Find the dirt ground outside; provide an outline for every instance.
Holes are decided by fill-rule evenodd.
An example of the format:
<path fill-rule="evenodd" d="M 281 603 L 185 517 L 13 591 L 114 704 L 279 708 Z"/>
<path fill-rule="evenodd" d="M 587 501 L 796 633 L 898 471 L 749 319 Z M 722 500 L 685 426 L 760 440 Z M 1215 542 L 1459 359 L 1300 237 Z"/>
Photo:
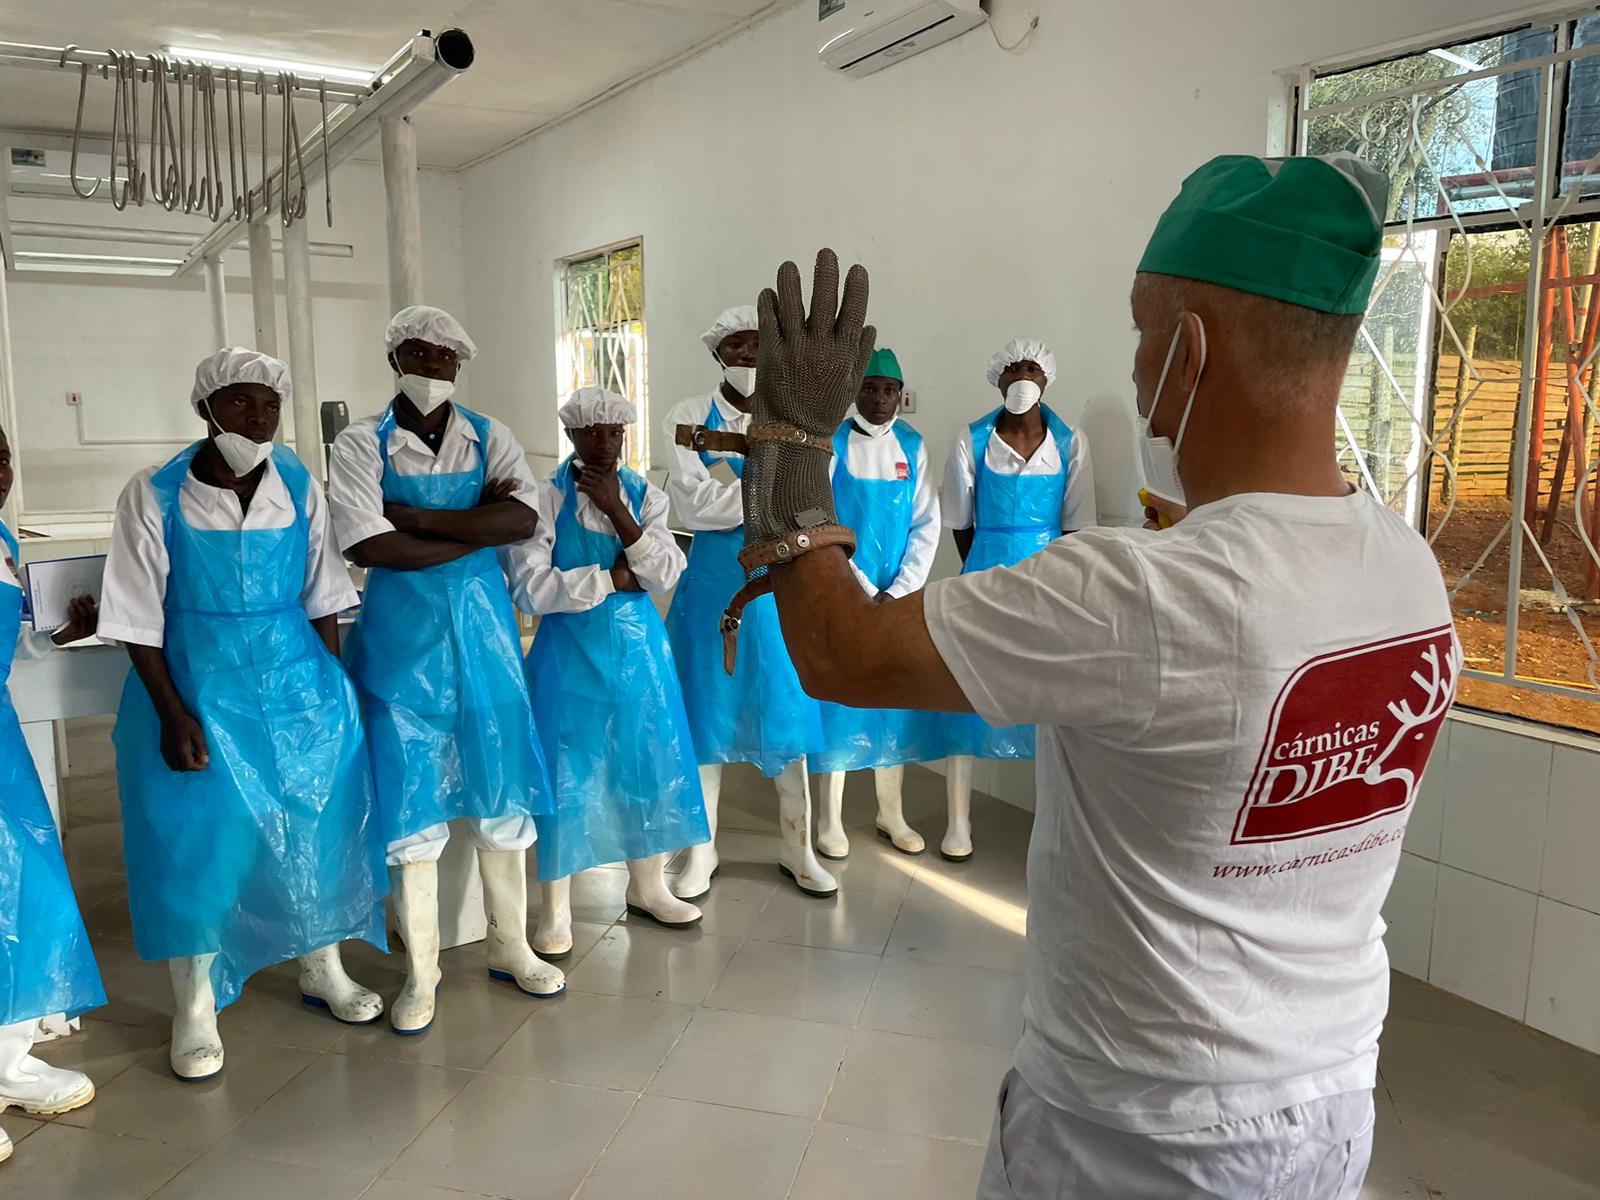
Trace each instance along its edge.
<path fill-rule="evenodd" d="M 1516 673 L 1520 678 L 1593 690 L 1590 656 L 1566 612 L 1561 611 L 1549 574 L 1531 544 L 1524 542 Z M 1511 535 L 1507 532 L 1454 598 L 1453 605 L 1467 668 L 1498 673 L 1505 665 L 1507 588 Z M 1500 497 L 1463 496 L 1446 520 L 1436 492 L 1430 506 L 1429 531 L 1438 531 L 1432 542 L 1448 587 L 1454 590 L 1511 518 L 1511 501 Z M 1473 679 L 1462 680 L 1459 702 L 1465 706 L 1600 734 L 1600 700 L 1553 695 L 1527 688 Z M 1553 529 L 1549 542 L 1542 547 L 1592 642 L 1600 646 L 1600 595 L 1589 595 L 1591 557 L 1578 534 L 1569 502 Z"/>

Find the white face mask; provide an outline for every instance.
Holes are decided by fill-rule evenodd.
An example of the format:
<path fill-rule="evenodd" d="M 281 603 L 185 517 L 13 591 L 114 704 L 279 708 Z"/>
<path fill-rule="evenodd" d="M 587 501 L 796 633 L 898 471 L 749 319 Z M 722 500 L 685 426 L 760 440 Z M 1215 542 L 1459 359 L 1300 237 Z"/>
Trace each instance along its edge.
<path fill-rule="evenodd" d="M 402 374 L 399 379 L 400 390 L 413 404 L 422 416 L 426 416 L 442 404 L 450 400 L 456 389 L 455 381 L 437 379 L 411 374 Z"/>
<path fill-rule="evenodd" d="M 1042 389 L 1031 380 L 1024 379 L 1013 382 L 1004 392 L 1004 405 L 1007 411 L 1015 415 L 1020 415 L 1029 411 L 1038 404 L 1042 395 Z"/>
<path fill-rule="evenodd" d="M 855 422 L 856 427 L 871 438 L 878 438 L 887 435 L 898 420 L 899 413 L 898 409 L 892 414 L 889 419 L 881 424 L 873 424 L 857 407 L 858 418 Z"/>
<path fill-rule="evenodd" d="M 218 424 L 218 431 L 211 438 L 227 465 L 236 477 L 244 477 L 263 463 L 272 453 L 273 445 L 271 441 L 259 443 L 241 434 L 221 430 Z M 208 400 L 207 409 L 212 424 L 217 424 Z"/>
<path fill-rule="evenodd" d="M 1206 360 L 1206 337 L 1203 323 L 1199 324 L 1198 354 L 1199 362 L 1194 385 L 1188 395 L 1175 439 L 1152 436 L 1151 424 L 1185 326 L 1180 315 L 1152 401 L 1149 414 L 1144 418 L 1143 435 L 1139 439 L 1145 486 L 1150 493 L 1171 503 L 1187 507 L 1187 501 L 1178 470 L 1178 454 Z"/>
<path fill-rule="evenodd" d="M 756 379 L 756 369 L 752 367 L 729 366 L 724 368 L 723 375 L 726 382 L 741 396 L 747 398 L 754 394 Z"/>

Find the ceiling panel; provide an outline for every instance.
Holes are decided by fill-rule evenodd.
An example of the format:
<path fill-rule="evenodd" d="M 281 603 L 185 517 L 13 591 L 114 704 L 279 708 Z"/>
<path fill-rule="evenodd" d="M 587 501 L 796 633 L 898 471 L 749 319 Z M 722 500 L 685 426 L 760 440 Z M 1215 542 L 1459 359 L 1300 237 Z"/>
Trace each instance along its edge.
<path fill-rule="evenodd" d="M 416 112 L 421 162 L 450 170 L 492 151 L 610 89 L 712 39 L 746 19 L 773 6 L 773 0 L 421 0 L 275 0 L 223 3 L 207 0 L 6 0 L 0 34 L 7 41 L 151 52 L 166 44 L 198 45 L 331 65 L 374 67 L 389 57 L 411 33 L 431 22 L 438 28 L 458 25 L 472 36 L 478 53 L 474 66 Z M 0 127 L 61 132 L 72 130 L 78 73 L 0 68 Z M 110 127 L 110 90 L 104 82 L 91 80 L 84 130 L 104 135 Z"/>

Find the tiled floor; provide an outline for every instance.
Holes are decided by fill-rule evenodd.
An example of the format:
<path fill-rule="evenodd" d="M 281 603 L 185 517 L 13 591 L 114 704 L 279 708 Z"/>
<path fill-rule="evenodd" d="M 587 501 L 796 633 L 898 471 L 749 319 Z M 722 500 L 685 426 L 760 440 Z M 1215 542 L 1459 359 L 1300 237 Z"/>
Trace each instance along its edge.
<path fill-rule="evenodd" d="M 851 781 L 852 851 L 836 901 L 807 900 L 777 878 L 771 786 L 743 771 L 731 772 L 724 794 L 723 868 L 701 930 L 680 934 L 632 924 L 623 913 L 624 871 L 597 869 L 574 884 L 577 942 L 566 996 L 541 1004 L 485 980 L 479 947 L 449 951 L 437 1025 L 425 1036 L 401 1040 L 381 1026 L 350 1030 L 300 1005 L 292 967 L 264 972 L 222 1019 L 229 1068 L 216 1082 L 182 1086 L 167 1072 L 165 1042 L 171 1003 L 164 967 L 140 963 L 131 947 L 105 722 L 75 726 L 66 845 L 113 1001 L 76 1036 L 42 1050 L 49 1060 L 90 1070 L 101 1091 L 91 1106 L 47 1123 L 5 1116 L 17 1153 L 0 1171 L 0 1196 L 42 1200 L 388 1200 L 734 1198 L 971 1200 L 994 1095 L 1018 1029 L 1026 814 L 980 799 L 977 858 L 963 866 L 900 856 L 871 834 L 870 783 Z M 1376 1155 L 1365 1198 L 1446 1197 L 1450 1200 L 1600 1200 L 1600 1060 L 1399 975 L 1384 1053 Z M 907 778 L 908 814 L 935 845 L 942 830 L 942 781 L 921 771 Z M 352 971 L 389 995 L 399 986 L 399 963 L 352 946 Z"/>

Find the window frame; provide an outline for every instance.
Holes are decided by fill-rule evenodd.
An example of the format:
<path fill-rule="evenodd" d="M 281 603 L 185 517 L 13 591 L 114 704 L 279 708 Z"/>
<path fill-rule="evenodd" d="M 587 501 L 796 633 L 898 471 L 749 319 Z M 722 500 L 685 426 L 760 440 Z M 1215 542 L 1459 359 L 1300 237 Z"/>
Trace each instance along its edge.
<path fill-rule="evenodd" d="M 1600 42 L 1573 50 L 1571 43 L 1575 21 L 1598 14 L 1591 4 L 1522 12 L 1327 63 L 1310 63 L 1280 74 L 1278 88 L 1269 105 L 1272 150 L 1307 154 L 1312 119 L 1399 98 L 1425 94 L 1483 79 L 1536 71 L 1538 102 L 1532 199 L 1520 207 L 1484 212 L 1454 212 L 1423 218 L 1413 216 L 1384 223 L 1386 235 L 1435 231 L 1430 276 L 1442 283 L 1448 251 L 1454 238 L 1480 233 L 1528 230 L 1530 243 L 1525 329 L 1539 329 L 1538 307 L 1550 274 L 1546 251 L 1549 232 L 1559 225 L 1593 222 L 1600 237 L 1600 187 L 1587 199 L 1575 188 L 1569 201 L 1561 193 L 1561 154 L 1566 134 L 1568 67 L 1575 62 L 1600 56 Z M 1524 337 L 1511 456 L 1513 476 L 1509 555 L 1505 584 L 1505 653 L 1501 671 L 1464 667 L 1463 677 L 1600 704 L 1600 688 L 1556 683 L 1517 675 L 1523 567 L 1529 518 L 1526 495 L 1539 336 Z M 1312 87 L 1318 79 L 1377 66 L 1433 50 L 1546 26 L 1555 28 L 1555 50 L 1550 53 L 1434 80 L 1415 82 L 1327 105 L 1311 106 Z M 1460 349 L 1460 336 L 1445 313 L 1434 312 L 1435 332 L 1417 356 L 1428 358 L 1427 386 L 1417 414 L 1427 438 L 1423 463 L 1412 485 L 1420 499 L 1412 525 L 1426 535 L 1438 448 L 1433 438 L 1439 402 L 1438 368 L 1441 343 L 1448 335 Z M 1364 457 L 1341 413 L 1340 446 L 1355 449 L 1358 462 Z M 1486 709 L 1482 711 L 1557 728 L 1567 727 L 1533 718 Z M 1591 681 L 1598 671 L 1593 647 L 1587 645 Z M 1600 387 L 1590 402 L 1600 406 Z M 1590 486 L 1600 490 L 1600 474 Z"/>
<path fill-rule="evenodd" d="M 568 451 L 566 436 L 555 413 L 569 398 L 571 390 L 571 351 L 567 340 L 572 332 L 568 325 L 567 296 L 568 273 L 573 266 L 609 257 L 620 251 L 637 247 L 639 280 L 639 349 L 636 393 L 631 396 L 639 413 L 637 422 L 629 429 L 625 457 L 630 466 L 642 474 L 651 468 L 651 449 L 648 378 L 648 329 L 644 237 L 639 235 L 622 239 L 577 253 L 561 256 L 555 260 L 553 278 L 555 327 L 556 395 L 551 418 L 556 428 L 557 459 L 564 459 Z"/>

